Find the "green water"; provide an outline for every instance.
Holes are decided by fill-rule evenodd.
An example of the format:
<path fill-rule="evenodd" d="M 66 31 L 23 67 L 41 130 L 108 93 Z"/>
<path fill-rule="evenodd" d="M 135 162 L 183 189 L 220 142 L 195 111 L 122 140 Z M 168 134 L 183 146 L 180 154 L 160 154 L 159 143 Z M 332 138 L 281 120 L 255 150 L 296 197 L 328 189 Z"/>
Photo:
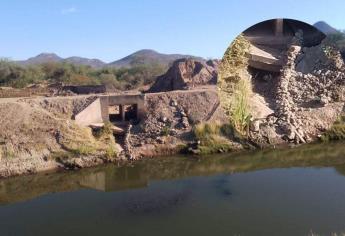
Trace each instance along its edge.
<path fill-rule="evenodd" d="M 119 167 L 112 165 L 72 172 L 63 172 L 13 178 L 0 181 L 0 235 L 159 235 L 309 235 L 311 231 L 321 235 L 345 232 L 345 143 L 335 143 L 333 144 L 313 145 L 295 149 L 266 151 L 220 155 L 199 158 L 185 157 L 174 157 L 154 159 L 137 162 L 131 165 Z"/>

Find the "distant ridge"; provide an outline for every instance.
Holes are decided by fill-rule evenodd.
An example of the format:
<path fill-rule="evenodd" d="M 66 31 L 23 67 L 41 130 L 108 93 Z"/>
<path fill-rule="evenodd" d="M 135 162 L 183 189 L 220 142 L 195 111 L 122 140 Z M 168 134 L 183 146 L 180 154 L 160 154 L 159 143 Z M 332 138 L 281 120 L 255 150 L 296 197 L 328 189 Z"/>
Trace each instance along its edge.
<path fill-rule="evenodd" d="M 32 57 L 26 60 L 20 61 L 16 61 L 18 64 L 26 66 L 29 65 L 37 65 L 45 63 L 55 63 L 66 62 L 78 65 L 83 65 L 90 66 L 94 68 L 100 68 L 106 65 L 106 63 L 98 59 L 91 59 L 79 57 L 70 57 L 65 59 L 60 57 L 54 53 L 42 53 L 34 57 Z"/>
<path fill-rule="evenodd" d="M 315 27 L 322 32 L 327 35 L 337 33 L 339 33 L 339 31 L 331 26 L 327 23 L 323 21 L 320 21 L 316 22 L 313 26 Z"/>
<path fill-rule="evenodd" d="M 17 61 L 17 63 L 24 65 L 29 65 L 40 64 L 50 62 L 60 62 L 64 59 L 53 53 L 42 53 L 34 57 L 32 57 L 26 60 L 22 61 Z"/>
<path fill-rule="evenodd" d="M 29 65 L 37 65 L 45 63 L 54 62 L 54 63 L 65 62 L 71 63 L 77 65 L 82 65 L 89 66 L 93 68 L 111 67 L 118 68 L 125 67 L 129 68 L 135 66 L 160 64 L 158 65 L 167 66 L 173 63 L 175 60 L 185 58 L 190 58 L 201 61 L 205 61 L 203 58 L 189 55 L 175 54 L 163 54 L 150 49 L 145 49 L 133 53 L 119 60 L 110 63 L 106 63 L 98 59 L 90 59 L 76 56 L 67 58 L 63 58 L 59 56 L 54 53 L 42 53 L 34 57 L 21 61 L 16 61 L 16 63 L 26 66 Z"/>
<path fill-rule="evenodd" d="M 65 59 L 62 61 L 74 64 L 81 65 L 90 66 L 94 68 L 101 68 L 108 64 L 98 59 L 91 59 L 80 57 L 70 57 Z"/>
<path fill-rule="evenodd" d="M 107 65 L 114 67 L 130 67 L 140 65 L 157 64 L 168 65 L 172 63 L 173 61 L 184 58 L 191 58 L 201 60 L 205 60 L 202 58 L 189 55 L 175 54 L 163 54 L 153 50 L 149 49 L 143 49 L 121 59 L 110 63 Z"/>

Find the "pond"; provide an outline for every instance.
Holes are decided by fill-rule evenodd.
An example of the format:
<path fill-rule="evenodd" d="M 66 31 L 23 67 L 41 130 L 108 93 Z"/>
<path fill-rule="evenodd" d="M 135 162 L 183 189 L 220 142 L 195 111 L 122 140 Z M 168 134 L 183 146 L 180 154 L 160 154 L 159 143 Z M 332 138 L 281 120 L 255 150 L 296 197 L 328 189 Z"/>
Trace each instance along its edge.
<path fill-rule="evenodd" d="M 217 155 L 197 158 L 188 156 L 161 158 L 139 161 L 127 166 L 108 165 L 100 167 L 71 172 L 48 173 L 30 176 L 18 177 L 0 181 L 0 235 L 143 235 L 309 235 L 313 233 L 323 235 L 345 232 L 345 143 L 310 145 L 293 149 L 271 150 Z"/>

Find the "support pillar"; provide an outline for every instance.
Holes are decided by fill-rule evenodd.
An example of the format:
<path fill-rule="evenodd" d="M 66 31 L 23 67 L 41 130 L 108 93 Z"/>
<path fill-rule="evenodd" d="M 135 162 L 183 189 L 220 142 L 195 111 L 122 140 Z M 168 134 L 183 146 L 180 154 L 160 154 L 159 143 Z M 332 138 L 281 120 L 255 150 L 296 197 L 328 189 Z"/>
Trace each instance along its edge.
<path fill-rule="evenodd" d="M 283 19 L 276 19 L 275 24 L 275 36 L 280 37 L 284 36 L 283 35 Z"/>
<path fill-rule="evenodd" d="M 119 112 L 121 117 L 121 121 L 125 121 L 125 109 L 124 105 L 119 105 Z"/>

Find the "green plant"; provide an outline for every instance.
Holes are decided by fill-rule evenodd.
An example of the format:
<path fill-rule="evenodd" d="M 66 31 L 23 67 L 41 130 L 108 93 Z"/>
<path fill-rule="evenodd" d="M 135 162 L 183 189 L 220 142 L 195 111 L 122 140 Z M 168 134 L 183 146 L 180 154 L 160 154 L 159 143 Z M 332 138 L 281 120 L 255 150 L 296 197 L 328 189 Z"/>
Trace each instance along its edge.
<path fill-rule="evenodd" d="M 109 160 L 111 160 L 116 157 L 117 157 L 117 151 L 115 147 L 111 145 L 106 149 L 105 157 Z"/>
<path fill-rule="evenodd" d="M 243 35 L 239 35 L 234 41 L 227 50 L 222 60 L 220 67 L 218 81 L 219 93 L 220 101 L 234 128 L 242 134 L 246 133 L 247 127 L 249 123 L 250 114 L 249 103 L 249 99 L 252 91 L 251 84 L 247 70 L 248 64 L 248 54 L 250 46 L 249 42 Z"/>
<path fill-rule="evenodd" d="M 6 158 L 14 158 L 15 156 L 15 155 L 14 151 L 10 150 L 6 150 L 3 152 L 3 156 Z"/>
<path fill-rule="evenodd" d="M 208 123 L 201 123 L 193 127 L 193 133 L 196 139 L 201 142 L 199 143 L 197 152 L 202 155 L 220 152 L 227 152 L 232 150 L 232 145 L 229 140 L 234 134 L 234 130 L 230 124 Z"/>
<path fill-rule="evenodd" d="M 163 127 L 161 133 L 162 136 L 168 136 L 170 133 L 171 129 L 169 125 L 167 125 Z"/>
<path fill-rule="evenodd" d="M 61 82 L 70 85 L 97 85 L 102 84 L 111 89 L 118 89 L 122 90 L 138 88 L 143 85 L 147 85 L 153 83 L 156 77 L 167 71 L 167 65 L 156 63 L 145 64 L 139 63 L 135 63 L 129 68 L 107 68 L 95 69 L 89 66 L 77 65 L 65 62 L 50 62 L 29 66 L 21 66 L 8 60 L 0 59 L 0 86 L 9 86 L 19 88 L 23 88 L 31 84 L 48 82 L 51 83 Z"/>
<path fill-rule="evenodd" d="M 109 135 L 113 134 L 113 129 L 112 131 L 113 124 L 111 122 L 107 121 L 105 122 L 104 123 L 103 127 L 93 132 L 94 136 L 98 138 L 103 138 Z"/>
<path fill-rule="evenodd" d="M 83 144 L 71 150 L 72 153 L 78 156 L 94 154 L 96 150 L 93 147 L 85 145 L 86 144 Z"/>
<path fill-rule="evenodd" d="M 321 136 L 321 140 L 324 141 L 341 140 L 345 140 L 345 116 L 340 116 L 338 120 L 334 123 L 332 127 L 328 130 Z"/>

